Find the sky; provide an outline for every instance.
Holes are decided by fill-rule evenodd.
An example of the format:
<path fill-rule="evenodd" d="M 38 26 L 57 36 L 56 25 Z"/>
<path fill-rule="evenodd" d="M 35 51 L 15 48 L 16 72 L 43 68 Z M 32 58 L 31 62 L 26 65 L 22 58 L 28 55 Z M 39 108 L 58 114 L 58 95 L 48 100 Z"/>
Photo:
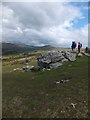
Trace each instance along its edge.
<path fill-rule="evenodd" d="M 83 46 L 83 47 L 88 46 L 88 24 L 89 26 L 88 19 L 88 2 L 3 2 L 0 6 L 2 6 L 2 41 L 5 42 L 15 43 L 32 45 L 34 46 L 38 46 L 51 45 L 57 47 L 71 47 L 71 45 L 72 41 L 81 42 Z"/>

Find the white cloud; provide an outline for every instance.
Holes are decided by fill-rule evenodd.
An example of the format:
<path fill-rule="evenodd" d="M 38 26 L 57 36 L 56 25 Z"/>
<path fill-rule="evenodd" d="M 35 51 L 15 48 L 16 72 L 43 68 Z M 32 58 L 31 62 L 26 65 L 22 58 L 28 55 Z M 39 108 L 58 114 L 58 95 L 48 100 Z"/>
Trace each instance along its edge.
<path fill-rule="evenodd" d="M 72 6 L 68 4 L 64 3 L 4 3 L 3 6 L 3 41 L 14 42 L 19 42 L 32 45 L 45 45 L 49 44 L 59 46 L 69 47 L 71 43 L 72 40 L 76 40 L 76 41 L 80 40 L 83 44 L 87 45 L 88 37 L 87 30 L 88 32 L 87 26 L 89 25 L 86 25 L 83 27 L 79 29 L 74 29 L 73 26 L 78 20 L 82 20 L 84 17 L 82 13 L 81 9 L 75 6 Z"/>
<path fill-rule="evenodd" d="M 19 0 L 19 2 L 89 2 L 89 0 Z M 3 2 L 18 2 L 18 0 L 3 0 Z"/>

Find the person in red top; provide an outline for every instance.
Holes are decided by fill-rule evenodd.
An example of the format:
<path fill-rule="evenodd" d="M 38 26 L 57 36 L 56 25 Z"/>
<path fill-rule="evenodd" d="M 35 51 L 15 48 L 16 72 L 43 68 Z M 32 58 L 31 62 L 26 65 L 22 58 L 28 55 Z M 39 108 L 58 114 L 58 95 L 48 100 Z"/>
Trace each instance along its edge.
<path fill-rule="evenodd" d="M 82 45 L 79 41 L 78 44 L 78 53 L 80 53 L 80 48 L 81 50 Z"/>

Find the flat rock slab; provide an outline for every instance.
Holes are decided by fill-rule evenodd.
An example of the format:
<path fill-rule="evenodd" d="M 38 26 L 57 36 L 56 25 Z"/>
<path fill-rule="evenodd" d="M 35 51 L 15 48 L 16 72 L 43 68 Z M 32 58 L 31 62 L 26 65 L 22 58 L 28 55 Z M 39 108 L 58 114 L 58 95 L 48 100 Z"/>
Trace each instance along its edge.
<path fill-rule="evenodd" d="M 55 62 L 57 63 L 52 63 L 48 66 L 51 68 L 56 68 L 62 66 L 63 64 L 59 62 Z"/>
<path fill-rule="evenodd" d="M 90 54 L 88 53 L 84 53 L 84 55 L 89 56 L 90 56 Z"/>

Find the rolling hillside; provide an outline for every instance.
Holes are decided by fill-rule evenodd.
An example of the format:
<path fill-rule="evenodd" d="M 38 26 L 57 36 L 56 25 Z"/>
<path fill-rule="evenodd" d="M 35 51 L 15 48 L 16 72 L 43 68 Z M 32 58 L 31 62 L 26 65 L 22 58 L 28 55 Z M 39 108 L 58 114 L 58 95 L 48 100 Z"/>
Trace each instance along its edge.
<path fill-rule="evenodd" d="M 49 45 L 41 47 L 35 46 L 26 45 L 22 44 L 18 44 L 6 43 L 2 43 L 2 54 L 9 54 L 16 53 L 29 51 L 38 50 L 50 50 L 54 48 L 55 47 L 53 47 Z"/>

